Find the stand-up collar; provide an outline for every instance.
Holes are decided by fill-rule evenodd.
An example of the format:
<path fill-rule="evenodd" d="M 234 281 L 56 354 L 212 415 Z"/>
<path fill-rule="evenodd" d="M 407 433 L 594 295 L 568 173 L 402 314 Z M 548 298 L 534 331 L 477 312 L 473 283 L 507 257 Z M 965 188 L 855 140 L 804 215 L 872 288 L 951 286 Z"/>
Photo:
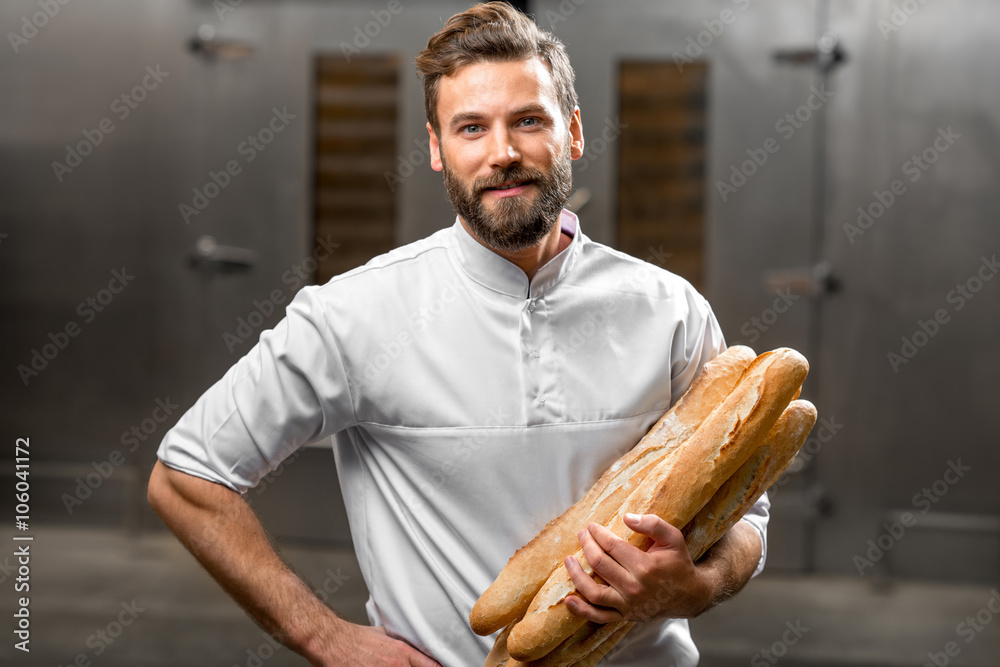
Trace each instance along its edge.
<path fill-rule="evenodd" d="M 519 299 L 536 298 L 560 281 L 572 268 L 582 243 L 578 217 L 567 210 L 563 210 L 560 219 L 561 230 L 572 236 L 570 244 L 538 270 L 530 282 L 521 268 L 478 242 L 464 227 L 457 216 L 452 229 L 453 242 L 451 248 L 460 266 L 472 279 L 489 288 Z"/>

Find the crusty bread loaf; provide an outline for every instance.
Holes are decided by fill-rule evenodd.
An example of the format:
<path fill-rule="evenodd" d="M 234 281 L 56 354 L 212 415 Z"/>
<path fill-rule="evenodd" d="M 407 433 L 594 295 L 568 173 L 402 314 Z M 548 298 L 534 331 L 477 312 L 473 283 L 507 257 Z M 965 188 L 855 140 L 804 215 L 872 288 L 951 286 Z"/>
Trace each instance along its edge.
<path fill-rule="evenodd" d="M 577 667 L 595 667 L 621 640 L 634 626 L 635 622 L 623 622 L 614 626 L 616 626 L 607 639 L 599 644 L 593 651 L 579 661 L 572 663 L 565 663 Z"/>
<path fill-rule="evenodd" d="M 737 385 L 712 412 L 684 445 L 662 461 L 633 491 L 607 526 L 614 534 L 645 551 L 651 544 L 651 539 L 626 527 L 623 518 L 626 513 L 654 513 L 673 525 L 683 528 L 766 439 L 769 432 L 800 387 L 808 371 L 808 364 L 802 355 L 787 347 L 758 356 L 744 372 Z M 573 614 L 564 602 L 566 596 L 576 591 L 565 565 L 560 565 L 549 577 L 532 600 L 522 620 L 515 624 L 507 639 L 507 648 L 511 656 L 522 661 L 536 660 L 549 653 L 584 624 L 585 620 Z M 588 574 L 594 573 L 581 550 L 574 555 Z"/>
<path fill-rule="evenodd" d="M 506 647 L 506 640 L 513 625 L 513 623 L 504 628 L 498 636 L 484 663 L 484 667 L 509 667 L 511 659 Z"/>
<path fill-rule="evenodd" d="M 476 603 L 470 615 L 470 624 L 474 632 L 481 635 L 491 634 L 523 616 L 533 598 L 547 578 L 579 545 L 577 533 L 590 522 L 606 523 L 612 518 L 626 497 L 664 457 L 669 455 L 692 434 L 717 405 L 729 394 L 747 367 L 756 358 L 752 349 L 742 346 L 733 346 L 705 365 L 682 398 L 654 425 L 638 444 L 611 466 L 582 499 L 546 526 L 528 543 L 515 553 L 493 583 Z"/>
<path fill-rule="evenodd" d="M 790 464 L 805 441 L 817 418 L 817 412 L 813 404 L 805 400 L 793 400 L 785 410 L 769 436 L 768 440 L 748 462 L 727 481 L 692 521 L 682 531 L 692 559 L 696 561 L 737 522 L 741 519 Z"/>
<path fill-rule="evenodd" d="M 510 657 L 506 647 L 506 641 L 513 624 L 506 627 L 499 635 L 485 662 L 483 667 L 568 667 L 572 665 L 596 665 L 620 640 L 634 626 L 634 622 L 624 622 L 609 624 L 588 623 L 564 643 L 569 644 L 575 656 L 571 659 L 566 659 L 569 654 L 561 659 L 557 659 L 554 652 L 536 661 L 522 662 Z"/>
<path fill-rule="evenodd" d="M 723 484 L 712 498 L 682 530 L 692 559 L 697 562 L 730 528 L 736 524 L 788 467 L 805 441 L 817 418 L 816 408 L 806 400 L 793 400 L 785 410 L 769 434 L 767 440 L 734 475 Z M 589 622 L 546 656 L 532 663 L 533 667 L 563 667 L 569 665 L 596 664 L 583 660 L 595 654 L 595 648 L 600 647 L 598 659 L 609 652 L 628 631 L 619 632 L 628 622 L 620 621 L 602 625 Z"/>
<path fill-rule="evenodd" d="M 606 655 L 607 651 L 600 652 L 598 647 L 603 648 L 604 643 L 612 638 L 623 626 L 628 625 L 631 629 L 632 623 L 624 621 L 605 624 L 588 621 L 552 651 L 537 660 L 530 662 L 531 667 L 564 667 L 575 664 L 579 661 L 596 653 L 600 656 Z M 626 633 L 620 633 L 622 637 Z"/>

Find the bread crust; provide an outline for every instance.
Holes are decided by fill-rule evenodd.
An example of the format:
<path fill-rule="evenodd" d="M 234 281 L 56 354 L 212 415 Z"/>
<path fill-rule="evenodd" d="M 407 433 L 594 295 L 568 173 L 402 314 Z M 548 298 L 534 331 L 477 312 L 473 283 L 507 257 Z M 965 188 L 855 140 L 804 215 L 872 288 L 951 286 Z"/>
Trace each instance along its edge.
<path fill-rule="evenodd" d="M 601 659 L 605 657 L 634 626 L 635 622 L 621 622 L 610 634 L 605 641 L 601 642 L 593 651 L 580 660 L 574 663 L 563 663 L 572 665 L 575 667 L 595 667 Z"/>
<path fill-rule="evenodd" d="M 506 648 L 506 640 L 513 625 L 513 623 L 504 628 L 498 636 L 484 663 L 484 667 L 514 667 L 510 664 L 512 660 Z"/>
<path fill-rule="evenodd" d="M 809 365 L 801 354 L 788 348 L 781 348 L 758 356 L 744 371 L 737 385 L 711 413 L 681 447 L 662 460 L 631 493 L 611 520 L 605 524 L 618 537 L 643 550 L 648 549 L 652 542 L 647 536 L 635 533 L 625 526 L 623 518 L 626 513 L 656 514 L 674 526 L 683 527 L 706 505 L 719 488 L 742 467 L 765 440 L 807 375 Z M 573 614 L 564 603 L 565 597 L 576 591 L 565 565 L 559 564 L 533 598 L 522 620 L 515 624 L 506 640 L 510 656 L 522 661 L 537 660 L 549 653 L 587 622 Z M 580 549 L 575 555 L 587 574 L 594 573 Z"/>
<path fill-rule="evenodd" d="M 792 400 L 768 435 L 767 442 L 757 449 L 742 467 L 719 488 L 712 498 L 682 530 L 693 561 L 697 561 L 730 529 L 748 512 L 768 488 L 776 482 L 794 459 L 815 424 L 817 412 L 813 404 L 805 400 Z M 631 627 L 631 622 L 619 621 L 603 625 L 589 622 L 550 653 L 533 663 L 533 667 L 558 667 L 595 664 L 587 661 L 600 647 L 598 660 L 605 655 L 624 637 L 628 630 L 620 631 L 625 626 Z"/>
<path fill-rule="evenodd" d="M 618 633 L 620 629 L 627 625 L 631 628 L 634 623 L 623 621 L 604 624 L 588 621 L 555 649 L 541 658 L 530 663 L 534 667 L 564 667 L 577 664 L 581 660 L 596 654 L 599 658 L 604 656 L 613 647 L 617 640 L 604 650 L 606 642 L 610 641 L 617 634 L 623 637 L 626 632 Z"/>
<path fill-rule="evenodd" d="M 741 469 L 729 479 L 698 514 L 682 531 L 693 560 L 697 561 L 738 521 L 742 518 L 764 493 L 789 466 L 811 431 L 817 418 L 817 410 L 811 402 L 804 400 L 794 400 L 785 409 L 769 436 L 768 440 Z"/>
<path fill-rule="evenodd" d="M 582 499 L 544 527 L 532 540 L 516 551 L 491 586 L 480 596 L 469 617 L 473 631 L 481 635 L 491 634 L 522 617 L 533 599 L 548 577 L 578 546 L 577 533 L 590 522 L 606 523 L 612 518 L 627 497 L 664 458 L 669 456 L 692 435 L 716 405 L 723 401 L 755 358 L 755 352 L 746 346 L 733 346 L 706 364 L 680 400 L 658 420 L 638 444 L 607 469 Z"/>

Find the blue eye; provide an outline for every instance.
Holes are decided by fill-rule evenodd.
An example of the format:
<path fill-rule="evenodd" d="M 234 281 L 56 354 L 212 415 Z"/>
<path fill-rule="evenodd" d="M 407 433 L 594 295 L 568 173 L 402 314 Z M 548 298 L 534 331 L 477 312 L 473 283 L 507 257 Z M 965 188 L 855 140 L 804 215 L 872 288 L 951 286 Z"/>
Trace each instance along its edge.
<path fill-rule="evenodd" d="M 471 134 L 478 133 L 481 128 L 477 125 L 469 125 L 462 128 L 462 132 L 467 134 Z"/>

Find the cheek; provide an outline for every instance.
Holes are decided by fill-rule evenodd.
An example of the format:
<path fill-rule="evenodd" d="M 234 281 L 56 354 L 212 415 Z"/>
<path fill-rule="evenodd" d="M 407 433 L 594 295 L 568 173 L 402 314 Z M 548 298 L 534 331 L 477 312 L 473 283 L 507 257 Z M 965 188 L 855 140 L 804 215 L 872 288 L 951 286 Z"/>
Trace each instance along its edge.
<path fill-rule="evenodd" d="M 541 164 L 550 165 L 554 163 L 559 157 L 564 149 L 563 145 L 559 141 L 549 140 L 544 142 L 540 142 L 538 146 L 536 146 L 532 152 L 535 161 Z"/>
<path fill-rule="evenodd" d="M 448 153 L 446 157 L 449 166 L 456 174 L 465 180 L 473 178 L 478 174 L 481 167 L 485 160 L 479 154 L 474 145 L 471 146 L 467 145 L 458 148 Z"/>

